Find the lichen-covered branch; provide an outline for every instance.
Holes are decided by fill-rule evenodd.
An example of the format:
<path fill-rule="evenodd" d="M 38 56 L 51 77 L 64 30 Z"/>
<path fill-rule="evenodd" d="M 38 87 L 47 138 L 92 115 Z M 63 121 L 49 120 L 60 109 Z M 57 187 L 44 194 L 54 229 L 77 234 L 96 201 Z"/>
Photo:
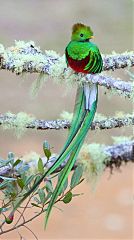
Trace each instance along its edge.
<path fill-rule="evenodd" d="M 120 117 L 114 117 L 112 118 L 110 117 L 103 120 L 95 120 L 91 125 L 91 130 L 101 129 L 100 130 L 106 129 L 119 128 L 125 126 L 134 125 L 134 115 L 132 115 L 128 114 L 128 115 L 118 118 Z M 60 119 L 54 120 L 31 120 L 30 122 L 28 118 L 28 124 L 26 121 L 24 127 L 33 129 L 42 130 L 54 129 L 56 130 L 70 128 L 71 123 L 67 120 L 58 120 Z M 14 127 L 19 127 L 19 121 L 15 120 L 17 119 L 17 115 L 13 115 L 11 116 L 7 114 L 3 115 L 1 113 L 0 118 L 0 125 L 4 124 L 4 125 L 8 126 L 8 124 L 11 128 Z M 21 124 L 22 126 L 22 123 Z"/>
<path fill-rule="evenodd" d="M 6 222 L 7 224 L 8 222 L 4 220 L 10 219 L 11 214 L 6 217 L 5 219 L 5 206 L 11 204 L 11 202 L 4 203 L 4 207 L 3 204 L 1 210 L 3 210 L 4 221 L 2 223 L 0 227 L 0 235 L 7 233 L 25 225 L 27 223 L 33 220 L 39 216 L 46 211 L 46 206 L 50 201 L 49 197 L 47 198 L 46 199 L 46 195 L 41 194 L 44 189 L 44 186 L 43 188 L 39 188 L 37 192 L 34 193 L 34 195 L 31 195 L 27 202 L 22 211 L 17 211 L 21 214 L 20 215 L 13 226 L 13 223 L 10 228 L 3 228 Z M 110 146 L 104 147 L 101 146 L 103 150 L 103 156 L 105 156 L 101 165 L 105 165 L 102 168 L 103 172 L 106 168 L 110 168 L 110 172 L 112 173 L 114 169 L 119 169 L 120 165 L 124 165 L 128 162 L 134 162 L 134 141 L 130 141 L 123 144 L 121 144 Z M 76 177 L 75 179 L 75 183 L 77 179 L 78 183 L 73 188 L 70 184 L 70 187 L 59 196 L 55 203 L 62 201 L 65 203 L 64 198 L 71 191 L 77 186 L 84 180 L 84 178 L 78 179 L 78 175 L 77 173 L 77 178 Z M 87 161 L 93 166 L 88 170 L 92 172 L 92 178 L 96 177 L 100 177 L 96 175 L 100 173 L 95 171 L 98 169 L 94 167 L 96 166 L 92 164 L 94 164 L 100 165 L 100 160 L 98 160 L 95 164 L 94 161 L 96 159 L 90 159 L 89 155 Z M 33 206 L 38 207 L 38 211 L 33 215 L 31 211 L 31 216 L 26 219 L 27 214 L 26 210 L 29 206 L 31 209 Z M 45 163 L 46 163 L 47 168 L 50 168 L 56 159 L 57 158 L 53 158 L 53 161 L 52 159 L 48 161 L 48 158 Z M 61 169 L 65 166 L 66 162 L 64 162 L 61 167 L 57 169 L 57 172 L 61 171 Z M 0 167 L 0 176 L 4 175 L 5 177 L 5 173 Z M 44 196 L 45 202 L 41 203 L 40 199 L 43 199 L 43 195 Z M 15 220 L 15 215 L 13 215 L 13 220 Z M 75 169 L 77 165 L 77 162 L 74 167 Z M 31 205 L 29 205 L 29 204 L 32 199 Z M 89 148 L 92 147 L 90 143 Z M 20 221 L 20 220 L 22 216 L 22 221 Z M 39 189 L 40 191 L 40 196 L 39 193 Z M 36 211 L 33 208 L 34 212 Z M 35 237 L 36 237 L 34 233 L 33 233 Z M 102 171 L 101 174 L 103 173 Z M 10 178 L 10 173 L 9 176 Z"/>
<path fill-rule="evenodd" d="M 100 164 L 102 168 L 103 167 L 103 169 L 109 168 L 111 171 L 115 168 L 116 169 L 120 167 L 124 163 L 130 162 L 133 163 L 134 161 L 134 141 L 131 141 L 123 143 L 109 146 L 108 146 L 97 144 L 95 144 L 96 151 L 99 151 L 100 154 L 99 159 L 97 155 L 97 160 L 94 159 L 94 152 L 90 151 L 92 147 L 93 144 L 86 145 L 86 152 L 83 145 L 83 147 L 81 150 L 79 158 L 79 162 L 82 163 L 84 163 L 83 159 L 84 159 L 86 155 L 86 163 L 88 160 L 89 164 L 90 164 L 94 163 L 96 166 L 97 168 Z M 65 160 L 65 162 L 54 172 L 58 172 L 65 166 L 66 162 Z M 51 167 L 52 163 L 53 164 L 55 160 L 54 157 L 51 162 L 48 166 Z M 76 161 L 76 163 L 73 168 L 74 169 L 75 169 L 78 163 Z M 100 159 L 102 154 L 102 159 Z M 99 170 L 96 171 L 99 172 Z M 88 151 L 89 148 L 89 153 Z"/>
<path fill-rule="evenodd" d="M 102 161 L 101 164 L 103 163 L 105 167 L 110 169 L 113 170 L 113 168 L 118 168 L 124 163 L 130 162 L 134 162 L 134 141 L 130 141 L 119 144 L 117 144 L 110 146 L 99 145 L 99 149 L 100 151 L 100 148 L 103 153 L 104 158 L 101 161 Z M 11 169 L 10 163 L 9 165 L 1 167 L 0 168 L 0 176 L 10 177 Z M 56 158 L 55 156 L 51 156 L 48 162 L 45 157 L 42 157 L 43 162 L 48 169 L 53 165 L 56 160 Z M 64 161 L 61 165 L 55 172 L 59 172 L 65 165 L 67 161 Z M 92 154 L 87 152 L 86 153 L 88 162 L 89 161 L 91 161 L 88 159 L 92 159 Z M 73 168 L 74 169 L 75 169 L 77 165 L 77 161 Z M 87 145 L 89 149 L 93 147 L 89 145 Z M 86 151 L 82 150 L 84 153 L 84 158 L 85 156 L 85 152 Z M 82 152 L 80 156 L 81 157 L 82 157 Z M 35 163 L 32 164 L 35 166 Z M 28 164 L 27 161 L 26 164 Z M 81 158 L 80 160 L 81 163 Z M 99 159 L 97 160 L 100 161 Z M 88 154 L 90 155 L 87 155 Z M 25 163 L 25 160 L 24 161 Z M 97 162 L 96 163 L 97 165 Z M 99 165 L 99 162 L 98 163 Z M 17 172 L 16 173 L 17 175 Z"/>
<path fill-rule="evenodd" d="M 4 69 L 9 70 L 16 73 L 16 74 L 20 74 L 24 72 L 28 72 L 32 73 L 34 72 L 39 73 L 43 73 L 51 76 L 51 78 L 57 78 L 58 81 L 64 81 L 68 83 L 77 81 L 81 82 L 89 81 L 93 83 L 97 83 L 102 86 L 109 88 L 113 88 L 119 90 L 129 97 L 132 91 L 132 87 L 131 83 L 126 82 L 117 80 L 110 77 L 105 76 L 101 75 L 91 75 L 75 74 L 71 69 L 66 67 L 65 56 L 60 57 L 56 52 L 52 51 L 45 51 L 45 55 L 39 48 L 35 46 L 34 42 L 28 42 L 26 43 L 22 41 L 17 41 L 19 42 L 15 42 L 15 46 L 5 49 L 3 45 L 0 45 L 0 69 Z M 115 54 L 115 53 L 111 55 L 103 56 L 103 70 L 106 71 L 111 69 L 112 70 L 128 67 L 134 66 L 134 52 L 127 52 L 120 54 Z"/>
<path fill-rule="evenodd" d="M 111 169 L 115 166 L 115 167 L 119 168 L 122 164 L 123 162 L 125 163 L 130 162 L 134 162 L 134 141 L 129 141 L 131 142 L 121 143 L 123 144 L 118 144 L 111 146 L 107 146 L 104 150 L 105 153 L 109 155 L 110 159 L 108 161 L 104 161 L 105 165 Z"/>
<path fill-rule="evenodd" d="M 116 93 L 120 95 L 124 95 L 124 96 L 129 98 L 131 97 L 132 99 L 133 91 L 133 87 L 131 83 L 129 82 L 124 81 L 120 80 L 117 80 L 111 77 L 102 75 L 103 74 L 96 74 L 95 76 L 87 75 L 86 78 L 88 82 L 92 81 L 92 83 L 96 83 L 107 88 L 108 89 L 116 90 Z"/>
<path fill-rule="evenodd" d="M 131 67 L 134 66 L 134 52 L 132 51 L 130 52 L 125 52 L 121 54 L 118 54 L 114 52 L 113 54 L 104 56 L 103 57 L 104 70 L 106 71 L 109 70 L 113 70 L 127 67 Z"/>

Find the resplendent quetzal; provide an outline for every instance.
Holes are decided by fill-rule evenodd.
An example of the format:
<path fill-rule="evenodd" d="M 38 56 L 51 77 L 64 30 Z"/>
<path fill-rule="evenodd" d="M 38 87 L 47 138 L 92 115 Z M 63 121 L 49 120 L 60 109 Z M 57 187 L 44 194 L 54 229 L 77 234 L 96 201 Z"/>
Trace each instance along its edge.
<path fill-rule="evenodd" d="M 47 170 L 41 178 L 24 196 L 14 207 L 14 212 L 18 208 L 23 201 L 33 192 L 38 185 L 42 182 L 44 178 L 52 173 L 67 159 L 68 160 L 60 175 L 58 182 L 53 192 L 47 209 L 45 222 L 45 226 L 47 225 L 48 219 L 53 206 L 58 197 L 59 194 L 77 158 L 85 138 L 93 120 L 96 110 L 97 106 L 98 92 L 98 88 L 97 84 L 85 83 L 83 84 L 79 84 L 77 92 L 75 105 L 73 118 L 69 132 L 69 134 L 66 142 L 61 153 L 54 164 Z M 100 52 L 98 48 L 95 44 L 89 41 L 93 38 L 93 33 L 90 27 L 80 23 L 78 23 L 73 26 L 72 31 L 72 35 L 71 40 L 67 46 L 65 50 L 66 59 L 67 65 L 73 69 L 76 73 L 93 74 L 102 72 L 103 63 L 102 58 Z"/>

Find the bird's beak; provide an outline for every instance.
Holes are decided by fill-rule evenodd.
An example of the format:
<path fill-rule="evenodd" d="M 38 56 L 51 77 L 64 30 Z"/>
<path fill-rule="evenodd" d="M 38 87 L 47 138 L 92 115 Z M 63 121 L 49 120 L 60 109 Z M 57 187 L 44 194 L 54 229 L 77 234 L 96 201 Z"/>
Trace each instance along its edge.
<path fill-rule="evenodd" d="M 90 39 L 94 39 L 94 36 L 90 36 Z"/>

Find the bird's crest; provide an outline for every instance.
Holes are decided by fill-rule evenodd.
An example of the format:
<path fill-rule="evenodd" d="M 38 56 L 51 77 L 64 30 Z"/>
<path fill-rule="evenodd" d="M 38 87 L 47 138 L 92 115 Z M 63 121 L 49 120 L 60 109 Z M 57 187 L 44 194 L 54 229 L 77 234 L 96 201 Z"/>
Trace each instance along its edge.
<path fill-rule="evenodd" d="M 90 32 L 91 35 L 93 35 L 93 32 L 90 27 L 85 25 L 81 23 L 77 23 L 73 25 L 72 30 L 72 34 L 74 34 L 82 29 L 88 32 Z"/>

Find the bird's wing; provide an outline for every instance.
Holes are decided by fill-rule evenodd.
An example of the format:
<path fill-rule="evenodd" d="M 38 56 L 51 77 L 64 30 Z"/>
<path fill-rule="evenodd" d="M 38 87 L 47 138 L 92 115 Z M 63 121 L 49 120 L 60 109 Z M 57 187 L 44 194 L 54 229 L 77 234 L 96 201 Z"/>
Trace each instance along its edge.
<path fill-rule="evenodd" d="M 89 61 L 87 65 L 85 66 L 84 70 L 86 70 L 90 73 L 100 73 L 102 71 L 103 63 L 101 55 L 98 48 L 95 46 L 91 47 L 89 47 Z"/>

